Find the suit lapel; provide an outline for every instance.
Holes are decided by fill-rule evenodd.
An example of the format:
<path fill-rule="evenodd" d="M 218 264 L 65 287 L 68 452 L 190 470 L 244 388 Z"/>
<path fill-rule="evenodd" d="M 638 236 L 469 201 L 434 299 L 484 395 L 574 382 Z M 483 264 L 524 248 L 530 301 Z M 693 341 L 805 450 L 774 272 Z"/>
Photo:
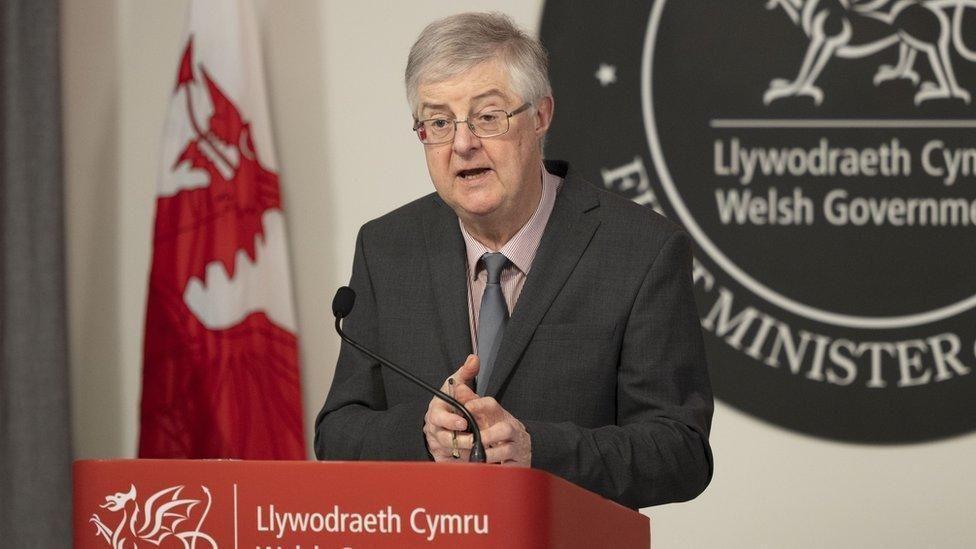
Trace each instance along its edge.
<path fill-rule="evenodd" d="M 449 370 L 448 375 L 454 372 L 463 362 L 466 356 L 472 352 L 468 311 L 468 300 L 465 265 L 465 247 L 456 216 L 439 198 L 434 198 L 435 203 L 424 215 L 424 232 L 429 265 L 433 285 L 431 289 L 434 296 L 439 318 L 442 343 Z"/>
<path fill-rule="evenodd" d="M 599 199 L 595 191 L 589 185 L 570 176 L 565 179 L 555 204 L 519 300 L 507 325 L 485 395 L 495 396 L 512 371 L 531 339 L 535 330 L 575 267 L 590 241 L 599 223 L 596 215 L 589 211 L 599 206 Z"/>

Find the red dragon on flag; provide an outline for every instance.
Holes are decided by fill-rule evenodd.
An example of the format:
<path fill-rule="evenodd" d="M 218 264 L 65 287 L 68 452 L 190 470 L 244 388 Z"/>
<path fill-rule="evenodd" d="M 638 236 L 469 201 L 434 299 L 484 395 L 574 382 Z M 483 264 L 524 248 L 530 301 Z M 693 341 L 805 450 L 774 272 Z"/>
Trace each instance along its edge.
<path fill-rule="evenodd" d="M 193 458 L 306 459 L 302 425 L 297 342 L 292 308 L 278 175 L 263 164 L 249 122 L 203 65 L 194 65 L 192 36 L 182 57 L 170 112 L 168 139 L 175 132 L 185 146 L 163 173 L 157 202 L 146 322 L 139 457 Z M 209 100 L 209 117 L 197 115 Z"/>

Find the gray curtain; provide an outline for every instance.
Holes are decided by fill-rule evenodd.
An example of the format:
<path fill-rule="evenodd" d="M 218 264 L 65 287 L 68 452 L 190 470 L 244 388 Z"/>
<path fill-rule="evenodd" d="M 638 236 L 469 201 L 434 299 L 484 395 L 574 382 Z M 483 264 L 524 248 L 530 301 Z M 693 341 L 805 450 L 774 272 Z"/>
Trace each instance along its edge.
<path fill-rule="evenodd" d="M 59 0 L 0 0 L 0 547 L 66 548 L 71 546 L 70 438 L 65 298 L 62 162 L 61 149 L 59 35 Z"/>

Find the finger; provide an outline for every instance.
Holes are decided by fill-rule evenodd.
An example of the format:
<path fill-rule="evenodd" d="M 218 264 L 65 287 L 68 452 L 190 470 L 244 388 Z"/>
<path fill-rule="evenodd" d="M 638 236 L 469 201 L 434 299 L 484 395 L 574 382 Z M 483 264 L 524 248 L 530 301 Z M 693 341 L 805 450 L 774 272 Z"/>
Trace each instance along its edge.
<path fill-rule="evenodd" d="M 429 439 L 436 439 L 437 435 L 445 430 L 433 424 L 425 421 L 423 431 L 425 436 Z"/>
<path fill-rule="evenodd" d="M 443 430 L 437 430 L 433 435 L 436 441 L 436 443 L 439 447 L 444 449 L 449 452 L 452 447 L 451 438 L 452 440 L 451 432 Z"/>
<path fill-rule="evenodd" d="M 486 446 L 490 444 L 495 445 L 506 442 L 513 442 L 517 440 L 517 428 L 511 421 L 501 421 L 485 429 L 481 432 L 483 442 Z"/>
<path fill-rule="evenodd" d="M 451 431 L 442 431 L 435 433 L 437 444 L 452 451 L 454 447 L 453 434 Z M 470 450 L 473 443 L 473 437 L 469 434 L 458 434 L 457 437 L 456 445 L 458 449 L 463 449 Z"/>
<path fill-rule="evenodd" d="M 507 443 L 502 443 L 486 449 L 486 459 L 487 463 L 503 463 L 506 461 L 515 459 L 516 444 L 509 442 Z"/>
<path fill-rule="evenodd" d="M 469 386 L 465 384 L 455 385 L 455 397 L 462 405 L 474 399 L 479 398 L 479 395 Z"/>
<path fill-rule="evenodd" d="M 480 363 L 478 357 L 472 354 L 467 357 L 465 361 L 442 385 L 440 389 L 445 392 L 450 391 L 449 383 L 449 379 L 454 378 L 454 389 L 456 390 L 461 386 L 471 386 L 471 380 L 475 379 L 480 368 Z"/>
<path fill-rule="evenodd" d="M 467 357 L 463 365 L 458 369 L 454 375 L 458 385 L 470 385 L 470 381 L 474 380 L 480 368 L 480 363 L 478 357 L 472 354 Z"/>
<path fill-rule="evenodd" d="M 466 402 L 465 406 L 474 417 L 479 427 L 483 430 L 500 421 L 506 417 L 507 413 L 493 397 L 482 397 Z"/>
<path fill-rule="evenodd" d="M 435 409 L 448 410 L 452 410 L 454 406 L 452 406 L 439 397 L 435 396 L 430 400 L 428 407 L 428 412 Z"/>
<path fill-rule="evenodd" d="M 464 405 L 470 412 L 474 413 L 489 414 L 503 409 L 494 397 L 480 397 L 469 401 Z"/>
<path fill-rule="evenodd" d="M 430 455 L 434 458 L 435 462 L 447 462 L 456 461 L 462 458 L 467 460 L 470 449 L 462 447 L 463 442 L 459 440 L 457 446 L 459 458 L 454 458 L 454 446 L 451 440 L 451 432 L 435 428 L 434 432 L 426 434 L 427 445 Z"/>
<path fill-rule="evenodd" d="M 443 461 L 450 456 L 450 450 L 439 443 L 439 442 L 435 436 L 428 434 L 426 436 L 428 451 L 435 461 Z"/>
<path fill-rule="evenodd" d="M 467 426 L 467 421 L 461 416 L 452 412 L 448 409 L 433 409 L 428 411 L 425 422 L 439 428 L 449 430 L 465 430 Z"/>
<path fill-rule="evenodd" d="M 465 439 L 459 436 L 456 446 L 458 457 L 454 457 L 455 446 L 451 441 L 451 436 L 450 432 L 440 430 L 435 434 L 431 435 L 427 435 L 427 444 L 429 453 L 433 457 L 435 462 L 467 462 L 470 458 L 470 454 L 471 440 L 470 435 Z"/>

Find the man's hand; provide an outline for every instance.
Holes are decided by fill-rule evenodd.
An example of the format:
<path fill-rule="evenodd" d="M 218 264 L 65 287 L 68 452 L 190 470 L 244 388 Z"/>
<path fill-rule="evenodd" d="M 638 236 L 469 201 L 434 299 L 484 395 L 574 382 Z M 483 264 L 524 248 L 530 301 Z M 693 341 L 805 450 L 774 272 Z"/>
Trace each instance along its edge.
<path fill-rule="evenodd" d="M 493 397 L 480 397 L 469 387 L 469 382 L 475 379 L 480 367 L 479 358 L 470 354 L 464 364 L 451 376 L 454 380 L 455 398 L 471 412 L 481 430 L 482 440 L 485 447 L 487 463 L 527 467 L 531 467 L 531 437 L 521 422 L 507 411 Z M 461 456 L 456 460 L 451 456 L 454 447 L 453 432 L 467 429 L 467 421 L 447 403 L 435 396 L 430 402 L 425 419 L 424 431 L 429 452 L 435 461 L 468 461 L 473 442 L 473 435 L 466 433 L 457 433 L 456 444 Z M 440 390 L 449 393 L 450 385 L 445 381 Z"/>
<path fill-rule="evenodd" d="M 462 431 L 468 427 L 465 418 L 454 411 L 452 406 L 438 397 L 433 397 L 430 402 L 425 417 L 424 433 L 429 452 L 436 462 L 449 461 L 457 461 L 452 457 L 453 445 L 453 431 Z M 470 387 L 469 382 L 475 379 L 480 367 L 478 357 L 470 354 L 463 365 L 453 374 L 455 398 L 463 404 L 478 397 Z M 457 433 L 457 447 L 460 452 L 460 461 L 468 461 L 472 444 L 472 435 Z M 441 391 L 450 394 L 450 387 L 447 380 L 441 387 Z"/>
<path fill-rule="evenodd" d="M 486 450 L 487 462 L 511 466 L 530 467 L 532 454 L 531 437 L 521 422 L 506 410 L 492 397 L 478 397 L 465 401 L 465 406 L 472 414 L 481 430 L 482 440 Z M 470 449 L 470 437 L 467 442 Z"/>

